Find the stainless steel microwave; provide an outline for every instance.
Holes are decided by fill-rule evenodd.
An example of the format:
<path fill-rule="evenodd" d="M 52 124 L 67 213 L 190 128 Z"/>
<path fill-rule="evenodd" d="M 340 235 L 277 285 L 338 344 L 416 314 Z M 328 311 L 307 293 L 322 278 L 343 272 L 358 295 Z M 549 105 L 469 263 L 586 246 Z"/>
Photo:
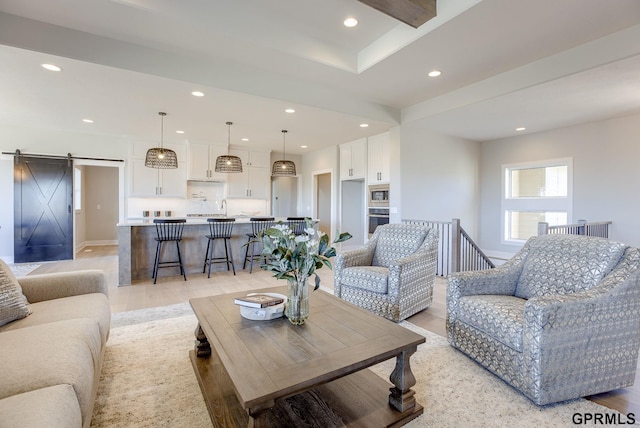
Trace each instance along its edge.
<path fill-rule="evenodd" d="M 389 207 L 389 184 L 384 185 L 375 185 L 369 186 L 369 207 Z"/>

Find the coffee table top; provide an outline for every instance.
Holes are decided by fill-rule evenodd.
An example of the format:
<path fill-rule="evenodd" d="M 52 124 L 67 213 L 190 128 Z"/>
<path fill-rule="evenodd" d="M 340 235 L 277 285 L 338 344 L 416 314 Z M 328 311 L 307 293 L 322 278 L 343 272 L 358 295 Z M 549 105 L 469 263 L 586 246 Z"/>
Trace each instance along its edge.
<path fill-rule="evenodd" d="M 233 303 L 234 298 L 244 296 L 247 292 L 192 299 L 190 303 L 209 342 L 213 352 L 217 354 L 232 382 L 237 396 L 244 408 L 249 408 L 268 401 L 296 394 L 391 358 L 424 342 L 424 337 L 383 318 L 357 307 L 321 290 L 310 292 L 310 316 L 303 326 L 293 326 L 284 318 L 268 321 L 252 321 L 241 317 L 239 307 Z M 286 294 L 286 286 L 256 291 Z"/>

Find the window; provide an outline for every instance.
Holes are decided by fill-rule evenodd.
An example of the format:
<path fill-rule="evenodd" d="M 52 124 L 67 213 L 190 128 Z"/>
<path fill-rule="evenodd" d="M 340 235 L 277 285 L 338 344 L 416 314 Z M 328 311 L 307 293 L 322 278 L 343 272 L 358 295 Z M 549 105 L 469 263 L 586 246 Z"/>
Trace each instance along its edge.
<path fill-rule="evenodd" d="M 74 183 L 73 194 L 74 208 L 76 212 L 81 211 L 82 207 L 82 197 L 81 199 L 82 191 L 82 169 L 75 167 L 74 170 Z"/>
<path fill-rule="evenodd" d="M 572 159 L 559 159 L 532 163 L 503 165 L 504 189 L 502 205 L 504 216 L 504 243 L 520 243 L 537 234 L 538 222 L 546 222 L 550 225 L 568 224 L 571 218 Z"/>

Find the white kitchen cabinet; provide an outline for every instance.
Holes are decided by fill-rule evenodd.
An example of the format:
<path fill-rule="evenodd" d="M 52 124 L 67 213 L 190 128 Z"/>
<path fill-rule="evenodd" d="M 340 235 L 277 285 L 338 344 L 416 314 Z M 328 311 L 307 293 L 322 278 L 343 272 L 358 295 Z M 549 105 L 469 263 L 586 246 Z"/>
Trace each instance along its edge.
<path fill-rule="evenodd" d="M 188 166 L 187 171 L 187 179 L 201 181 L 226 181 L 227 177 L 227 173 L 221 173 L 215 172 L 215 168 L 216 160 L 218 156 L 227 154 L 227 149 L 226 145 L 189 141 L 187 149 L 187 162 Z"/>
<path fill-rule="evenodd" d="M 366 152 L 367 154 L 366 139 L 361 139 L 340 145 L 340 179 L 342 180 L 365 179 L 367 160 Z"/>
<path fill-rule="evenodd" d="M 271 183 L 270 176 L 270 152 L 245 150 L 243 149 L 231 149 L 229 153 L 241 158 L 243 162 L 243 173 L 230 173 L 227 178 L 228 186 L 228 198 L 237 198 L 270 199 L 270 187 Z"/>
<path fill-rule="evenodd" d="M 385 184 L 390 182 L 390 141 L 389 132 L 373 136 L 368 138 L 368 169 L 368 184 Z"/>
<path fill-rule="evenodd" d="M 133 156 L 129 160 L 129 197 L 169 197 L 182 198 L 186 197 L 186 170 L 185 159 L 186 153 L 183 146 L 164 145 L 165 147 L 175 151 L 178 158 L 178 169 L 159 169 L 146 167 L 144 157 L 148 148 L 150 148 L 154 145 L 143 143 L 134 143 L 131 152 Z"/>

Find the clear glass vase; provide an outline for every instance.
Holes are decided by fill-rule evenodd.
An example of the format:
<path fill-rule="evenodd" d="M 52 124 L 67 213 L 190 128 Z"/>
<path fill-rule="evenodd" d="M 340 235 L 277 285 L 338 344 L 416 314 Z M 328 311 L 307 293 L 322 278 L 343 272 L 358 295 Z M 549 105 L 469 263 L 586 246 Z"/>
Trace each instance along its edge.
<path fill-rule="evenodd" d="M 297 281 L 288 281 L 287 303 L 285 309 L 285 315 L 292 324 L 296 325 L 300 325 L 304 324 L 309 315 L 309 301 L 308 278 L 304 278 Z"/>

